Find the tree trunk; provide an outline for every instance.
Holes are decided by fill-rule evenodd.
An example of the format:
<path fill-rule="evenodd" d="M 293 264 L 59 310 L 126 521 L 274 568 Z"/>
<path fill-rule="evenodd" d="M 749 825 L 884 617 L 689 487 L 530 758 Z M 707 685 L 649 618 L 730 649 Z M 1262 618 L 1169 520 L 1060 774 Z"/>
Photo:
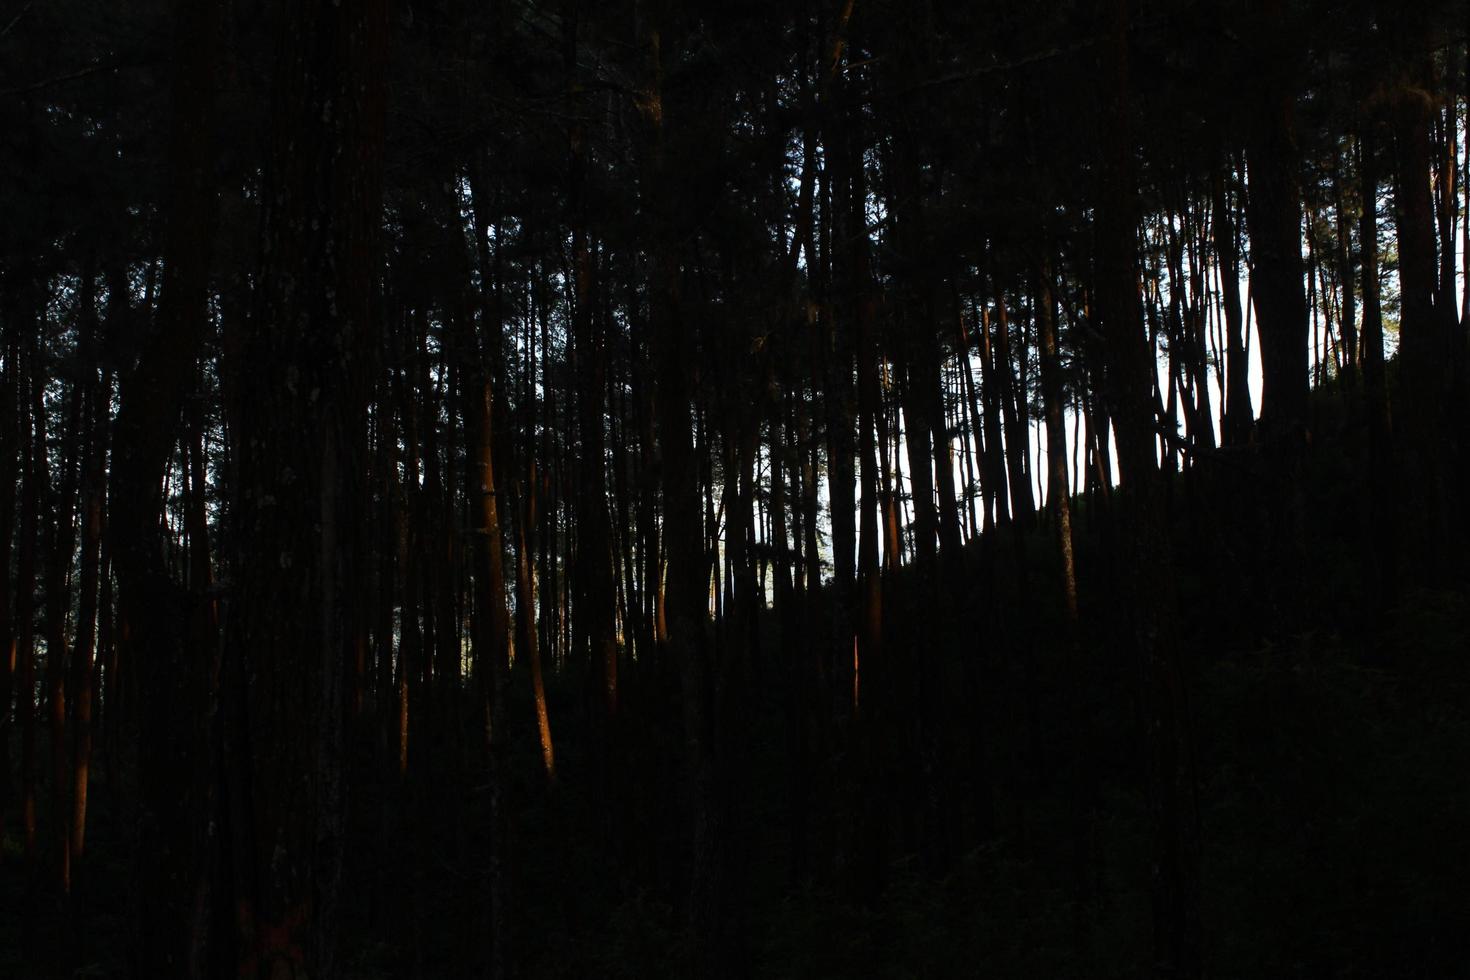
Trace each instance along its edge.
<path fill-rule="evenodd" d="M 172 128 L 168 152 L 172 175 L 164 243 L 163 284 L 156 327 L 142 348 L 135 368 L 121 376 L 120 405 L 113 436 L 111 552 L 118 576 L 123 657 L 138 671 L 142 829 L 137 960 L 140 973 L 180 976 L 201 974 L 209 938 L 203 924 L 209 787 L 208 765 L 204 754 L 209 658 L 186 648 L 188 615 L 183 590 L 163 565 L 158 521 L 163 505 L 160 487 L 175 444 L 180 408 L 193 378 L 207 320 L 207 292 L 216 198 L 213 186 L 214 155 L 211 135 L 220 5 L 212 0 L 179 6 L 175 41 L 180 55 L 174 81 Z"/>
<path fill-rule="evenodd" d="M 20 361 L 22 325 L 26 320 L 17 308 L 20 304 L 12 274 L 0 280 L 0 307 L 4 310 L 6 330 L 0 336 L 5 358 L 0 381 L 0 466 L 10 475 L 0 478 L 0 642 L 0 840 L 4 840 L 6 815 L 10 808 L 14 788 L 9 747 L 16 676 L 18 644 L 17 605 L 30 601 L 18 579 L 13 600 L 10 575 L 16 530 L 17 487 L 28 477 L 29 422 L 26 435 L 22 436 L 21 421 L 29 418 L 28 400 L 21 397 L 24 389 Z"/>
<path fill-rule="evenodd" d="M 51 824 L 48 835 L 56 860 L 57 878 L 62 894 L 69 894 L 71 885 L 71 846 L 69 797 L 70 771 L 66 739 L 68 658 L 66 638 L 66 621 L 69 604 L 67 592 L 74 546 L 74 515 L 76 508 L 78 448 L 81 440 L 82 386 L 74 383 L 68 390 L 65 431 L 61 440 L 60 486 L 50 492 L 50 513 L 46 529 L 46 588 L 47 701 L 52 760 L 51 783 Z"/>
<path fill-rule="evenodd" d="M 1308 313 L 1303 281 L 1302 238 L 1302 209 L 1293 92 L 1281 78 L 1262 81 L 1246 142 L 1249 188 L 1246 209 L 1252 247 L 1252 286 L 1260 339 L 1263 370 L 1261 425 L 1266 439 L 1280 443 L 1289 456 L 1303 440 L 1308 419 Z M 1284 0 L 1256 0 L 1256 27 L 1267 44 L 1285 46 Z M 1269 64 L 1292 56 L 1283 51 L 1263 54 Z"/>
<path fill-rule="evenodd" d="M 1460 438 L 1464 414 L 1450 402 L 1454 356 L 1451 328 L 1457 323 L 1452 303 L 1440 306 L 1432 187 L 1429 95 L 1417 86 L 1399 92 L 1392 116 L 1395 152 L 1394 196 L 1402 306 L 1400 337 L 1401 399 L 1396 428 L 1403 471 L 1402 492 L 1420 518 L 1407 527 L 1414 564 L 1425 563 L 1432 574 L 1450 570 L 1442 544 L 1448 539 L 1447 483 Z M 1428 64 L 1418 67 L 1416 81 L 1428 82 L 1433 68 Z"/>
<path fill-rule="evenodd" d="M 1028 401 L 1024 390 L 1017 391 L 1016 370 L 1012 352 L 1009 315 L 1003 291 L 997 285 L 993 374 L 998 383 L 998 393 L 1004 425 L 1005 445 L 1003 457 L 1006 464 L 1012 518 L 1021 529 L 1030 529 L 1034 520 L 1035 506 L 1031 483 L 1026 471 L 1029 441 L 1026 430 L 1029 423 Z"/>
<path fill-rule="evenodd" d="M 1172 560 L 1165 531 L 1162 488 L 1155 457 L 1155 414 L 1150 396 L 1153 356 L 1144 334 L 1136 256 L 1136 183 L 1130 122 L 1127 0 L 1115 0 L 1102 65 L 1103 141 L 1096 225 L 1097 285 L 1096 308 L 1108 341 L 1110 386 L 1129 540 L 1128 553 L 1117 573 L 1124 599 L 1123 614 L 1141 671 L 1153 832 L 1153 911 L 1155 968 L 1161 977 L 1188 978 L 1200 975 L 1198 857 L 1193 809 L 1194 777 L 1175 627 Z"/>
<path fill-rule="evenodd" d="M 319 0 L 284 10 L 274 89 L 274 129 L 264 187 L 263 256 L 256 307 L 234 368 L 244 394 L 238 409 L 235 574 L 226 625 L 226 650 L 245 676 L 249 754 L 229 761 L 248 772 L 246 853 L 236 854 L 240 976 L 276 977 L 302 970 L 309 976 L 334 976 L 338 877 L 341 867 L 344 669 L 351 630 L 347 549 L 364 531 L 352 521 L 351 502 L 360 478 L 359 433 L 368 387 L 365 374 L 372 337 L 377 225 L 380 207 L 388 14 L 386 1 L 341 7 Z"/>
<path fill-rule="evenodd" d="M 1073 624 L 1077 617 L 1077 590 L 1074 563 L 1068 469 L 1062 399 L 1062 383 L 1052 287 L 1052 274 L 1049 261 L 1043 261 L 1039 274 L 1039 287 L 1037 291 L 1037 308 L 1041 361 L 1040 365 L 1048 448 L 1048 502 L 1054 520 L 1062 585 L 1063 608 L 1068 622 Z"/>
<path fill-rule="evenodd" d="M 1367 525 L 1376 601 L 1373 617 L 1380 623 L 1397 601 L 1398 567 L 1397 503 L 1393 498 L 1392 424 L 1385 367 L 1383 325 L 1381 311 L 1378 230 L 1378 169 L 1373 124 L 1370 120 L 1358 140 L 1362 206 L 1360 221 L 1361 274 L 1363 295 L 1362 368 L 1367 417 L 1369 518 Z"/>

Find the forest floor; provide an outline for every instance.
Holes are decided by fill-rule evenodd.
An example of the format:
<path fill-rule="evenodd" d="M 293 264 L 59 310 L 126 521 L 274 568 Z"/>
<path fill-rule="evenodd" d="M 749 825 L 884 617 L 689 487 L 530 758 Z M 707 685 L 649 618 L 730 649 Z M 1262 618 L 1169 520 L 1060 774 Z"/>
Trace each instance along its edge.
<path fill-rule="evenodd" d="M 1241 572 L 1225 558 L 1182 568 L 1178 583 L 1197 794 L 1203 963 L 1207 977 L 1445 977 L 1470 975 L 1470 595 L 1464 588 L 1410 589 L 1372 628 L 1351 611 L 1364 594 L 1354 548 L 1313 530 L 1311 563 L 1286 630 L 1238 607 L 1226 587 Z M 808 862 L 794 844 L 791 764 L 780 685 L 757 686 L 731 849 L 739 883 L 735 914 L 746 973 L 769 978 L 1134 977 L 1148 974 L 1151 943 L 1149 812 L 1132 667 L 1106 660 L 1107 643 L 1083 629 L 1087 676 L 1079 681 L 1040 605 L 1020 605 L 981 702 L 957 708 L 979 722 L 985 757 L 960 760 L 969 777 L 983 764 L 990 804 L 980 833 L 967 824 L 962 849 L 941 871 L 927 870 L 918 853 L 895 847 L 880 897 L 857 901 L 826 872 L 848 836 L 841 807 L 813 810 Z M 517 668 L 506 698 L 516 733 L 501 788 L 509 819 L 510 956 L 520 978 L 663 977 L 688 973 L 682 902 L 687 891 L 680 716 L 674 684 L 630 686 L 620 767 L 590 728 L 587 689 L 574 670 L 561 674 L 549 693 L 562 778 L 548 791 L 534 742 L 528 678 Z M 356 738 L 343 880 L 342 965 L 348 979 L 461 977 L 482 973 L 488 932 L 485 915 L 489 782 L 474 748 L 425 730 L 415 748 L 413 776 L 401 780 L 370 732 Z M 134 866 L 126 758 L 105 750 L 95 773 L 88 844 L 67 900 L 26 863 L 15 806 L 6 813 L 0 881 L 0 977 L 126 977 Z M 975 654 L 980 595 L 969 594 L 937 636 L 955 659 Z M 814 791 L 852 799 L 840 748 L 814 760 Z M 1103 545 L 1080 514 L 1081 593 L 1103 594 L 1093 560 Z M 1020 579 L 1046 585 L 1049 550 L 1041 533 L 1021 557 Z M 1329 498 L 1311 520 L 1329 525 L 1342 515 Z M 1078 775 L 1094 788 L 1079 824 Z M 1337 462 L 1307 479 L 1332 481 Z M 1103 612 L 1083 606 L 1084 627 Z M 37 760 L 50 759 L 43 732 Z"/>
<path fill-rule="evenodd" d="M 1311 633 L 1214 658 L 1189 684 L 1198 761 L 1205 974 L 1214 977 L 1412 977 L 1464 975 L 1470 949 L 1465 896 L 1470 860 L 1470 595 L 1448 592 L 1414 592 L 1393 617 L 1389 667 L 1350 635 Z M 905 977 L 1132 977 L 1146 973 L 1149 940 L 1148 819 L 1139 774 L 1127 765 L 1129 696 L 1118 692 L 1118 725 L 1100 725 L 1092 752 L 1100 768 L 1092 897 L 1078 912 L 1066 781 L 1028 778 L 1026 752 L 993 760 L 998 809 L 995 834 L 938 878 L 921 872 L 913 855 L 897 855 L 885 899 L 873 905 L 851 902 L 830 885 L 791 880 L 779 737 L 759 737 L 747 922 L 753 975 L 776 978 Z M 605 849 L 610 831 L 576 779 L 588 761 L 565 756 L 563 781 L 553 795 L 542 790 L 533 752 L 516 752 L 506 793 L 518 802 L 513 815 L 513 951 L 524 977 L 661 977 L 682 973 L 682 936 L 676 856 L 649 866 L 612 859 Z M 414 790 L 363 778 L 358 783 L 345 883 L 344 965 L 349 978 L 469 976 L 479 971 L 483 949 L 485 790 L 458 780 Z M 10 814 L 0 877 L 0 977 L 125 977 L 133 864 L 105 766 L 96 789 L 89 849 L 66 904 L 31 882 Z M 1067 752 L 1069 736 L 1043 699 L 1044 755 Z M 638 836 L 667 834 L 669 851 L 681 849 L 670 814 L 644 813 Z M 575 747 L 575 697 L 554 701 Z"/>

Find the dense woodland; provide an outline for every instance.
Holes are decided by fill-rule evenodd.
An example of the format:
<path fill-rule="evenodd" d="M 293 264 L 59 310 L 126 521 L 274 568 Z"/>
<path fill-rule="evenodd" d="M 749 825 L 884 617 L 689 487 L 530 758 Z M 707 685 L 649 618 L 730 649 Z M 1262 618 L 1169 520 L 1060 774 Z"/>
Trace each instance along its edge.
<path fill-rule="evenodd" d="M 1470 968 L 1470 567 L 1467 315 L 1466 3 L 1301 0 L 1069 2 L 429 0 L 3 0 L 0 35 L 0 975 L 19 977 L 1452 977 Z"/>

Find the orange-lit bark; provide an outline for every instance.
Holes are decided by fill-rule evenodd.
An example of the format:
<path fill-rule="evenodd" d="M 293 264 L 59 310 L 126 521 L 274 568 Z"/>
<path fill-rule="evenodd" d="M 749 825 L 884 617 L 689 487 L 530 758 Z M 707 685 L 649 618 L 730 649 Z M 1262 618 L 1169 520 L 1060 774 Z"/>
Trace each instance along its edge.
<path fill-rule="evenodd" d="M 543 659 L 536 629 L 528 529 L 536 526 L 538 492 L 535 465 L 532 460 L 521 498 L 521 510 L 516 523 L 516 604 L 517 654 L 529 657 L 534 708 L 543 769 L 549 784 L 556 781 L 555 754 L 546 695 Z"/>
<path fill-rule="evenodd" d="M 74 738 L 72 780 L 71 849 L 73 859 L 81 861 L 85 850 L 87 813 L 93 738 L 93 711 L 97 685 L 97 642 L 106 474 L 107 434 L 109 418 L 108 404 L 111 388 L 111 373 L 103 371 L 99 383 L 94 381 L 89 393 L 87 410 L 90 433 L 82 487 L 82 539 L 78 610 L 72 665 L 71 685 L 74 692 Z M 104 607 L 100 614 L 109 615 Z"/>

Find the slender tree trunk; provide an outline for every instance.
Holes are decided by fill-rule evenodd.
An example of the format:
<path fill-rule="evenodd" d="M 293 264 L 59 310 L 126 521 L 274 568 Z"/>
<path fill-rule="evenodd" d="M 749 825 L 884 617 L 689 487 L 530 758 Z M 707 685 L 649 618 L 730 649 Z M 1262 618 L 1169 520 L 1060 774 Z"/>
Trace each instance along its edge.
<path fill-rule="evenodd" d="M 1397 508 L 1393 495 L 1392 425 L 1385 367 L 1383 327 L 1381 311 L 1378 230 L 1378 171 L 1374 130 L 1371 120 L 1358 139 L 1362 207 L 1360 230 L 1363 299 L 1362 368 L 1367 413 L 1369 518 L 1367 525 L 1374 578 L 1375 618 L 1380 625 L 1398 597 Z"/>
<path fill-rule="evenodd" d="M 1034 521 L 1035 507 L 1030 480 L 1026 472 L 1027 447 L 1029 442 L 1025 429 L 1029 423 L 1025 391 L 1017 391 L 1016 371 L 1012 353 L 1010 319 L 1003 291 L 997 285 L 993 374 L 996 378 L 1005 435 L 1005 448 L 1003 457 L 1008 469 L 1007 475 L 1012 518 L 1022 529 L 1029 529 Z"/>
<path fill-rule="evenodd" d="M 46 589 L 47 701 L 52 760 L 51 781 L 51 824 L 48 834 L 56 859 L 57 880 L 63 895 L 71 889 L 70 770 L 66 738 L 68 657 L 66 638 L 66 623 L 69 604 L 68 588 L 75 538 L 74 514 L 76 509 L 78 450 L 82 431 L 81 418 L 82 396 L 81 386 L 74 383 L 68 391 L 65 430 L 62 441 L 60 486 L 49 494 L 51 505 L 46 531 Z"/>
<path fill-rule="evenodd" d="M 472 456 L 466 470 L 467 492 L 470 496 L 473 538 L 472 557 L 478 614 L 475 619 L 474 652 L 485 712 L 485 727 L 491 763 L 490 934 L 491 977 L 505 976 L 508 968 L 505 863 L 508 854 L 505 839 L 509 824 L 504 807 L 502 777 L 507 740 L 504 730 L 503 693 L 509 625 L 503 567 L 503 541 L 499 517 L 492 448 L 493 395 L 487 378 L 481 372 L 466 389 L 466 425 Z M 549 779 L 555 775 L 550 753 L 549 727 L 544 718 L 544 691 L 538 695 L 538 728 L 541 732 Z"/>
<path fill-rule="evenodd" d="M 74 739 L 72 773 L 71 858 L 79 862 L 84 855 L 89 780 L 93 735 L 93 708 L 97 682 L 96 661 L 102 538 L 104 531 L 104 500 L 105 496 L 111 372 L 105 370 L 98 381 L 95 363 L 88 365 L 88 437 L 82 492 L 82 536 L 78 609 L 72 662 L 71 687 L 74 693 Z"/>
<path fill-rule="evenodd" d="M 576 377 L 576 407 L 580 444 L 577 475 L 576 518 L 578 531 L 577 568 L 578 625 L 585 628 L 592 656 L 601 675 L 601 701 L 606 724 L 611 726 L 617 717 L 619 657 L 614 626 L 615 602 L 612 575 L 606 473 L 603 393 L 606 387 L 606 348 L 594 312 L 593 267 L 586 225 L 586 196 L 587 164 L 586 137 L 579 122 L 571 126 L 568 211 L 572 238 L 572 300 L 571 321 Z M 577 70 L 577 28 L 580 0 L 569 0 L 567 15 L 563 17 L 565 67 L 573 96 L 581 90 Z"/>
<path fill-rule="evenodd" d="M 1457 323 L 1452 302 L 1441 308 L 1437 274 L 1430 128 L 1431 108 L 1428 94 L 1417 86 L 1400 91 L 1392 114 L 1395 154 L 1394 196 L 1402 306 L 1400 337 L 1401 397 L 1396 429 L 1403 471 L 1403 491 L 1420 518 L 1402 530 L 1410 531 L 1411 559 L 1428 563 L 1432 573 L 1448 571 L 1442 543 L 1448 539 L 1447 482 L 1460 439 L 1464 414 L 1450 403 L 1455 345 L 1450 330 Z M 1427 84 L 1432 74 L 1431 64 L 1419 65 L 1415 80 Z"/>
<path fill-rule="evenodd" d="M 1357 297 L 1352 250 L 1352 224 L 1348 209 L 1346 189 L 1345 158 L 1339 150 L 1336 155 L 1333 176 L 1334 209 L 1336 218 L 1336 253 L 1337 273 L 1341 295 L 1340 331 L 1343 360 L 1342 371 L 1345 384 L 1350 388 L 1356 387 L 1358 378 L 1359 348 L 1356 301 Z"/>
<path fill-rule="evenodd" d="M 1302 240 L 1302 209 L 1293 92 L 1283 78 L 1262 79 L 1245 147 L 1250 179 L 1246 210 L 1252 246 L 1252 286 L 1260 338 L 1263 370 L 1261 424 L 1266 438 L 1281 443 L 1289 456 L 1304 437 L 1308 418 L 1308 313 L 1303 281 Z M 1291 43 L 1286 33 L 1284 0 L 1255 0 L 1253 26 L 1268 45 L 1284 46 Z M 1273 65 L 1291 56 L 1284 50 L 1263 53 Z"/>
<path fill-rule="evenodd" d="M 16 693 L 14 711 L 20 727 L 21 749 L 19 768 L 21 821 L 27 862 L 34 862 L 36 855 L 36 789 L 35 756 L 36 746 L 35 649 L 36 567 L 44 468 L 47 464 L 38 380 L 35 376 L 35 352 L 25 343 L 20 388 L 25 430 L 22 447 L 22 489 L 18 565 L 15 591 L 18 602 L 15 630 L 18 689 Z"/>
<path fill-rule="evenodd" d="M 1037 307 L 1041 361 L 1040 365 L 1048 448 L 1048 500 L 1054 522 L 1062 584 L 1063 607 L 1068 622 L 1075 622 L 1077 615 L 1077 588 L 1074 563 L 1068 469 L 1062 399 L 1062 381 L 1053 297 L 1052 274 L 1049 262 L 1043 262 L 1039 275 Z"/>
<path fill-rule="evenodd" d="M 10 808 L 14 789 L 10 753 L 10 732 L 12 724 L 18 650 L 17 605 L 30 600 L 17 579 L 13 599 L 10 573 L 14 548 L 16 525 L 17 488 L 28 476 L 29 423 L 26 436 L 22 435 L 21 420 L 29 418 L 28 401 L 22 398 L 23 387 L 20 360 L 22 323 L 26 320 L 20 313 L 16 286 L 10 274 L 0 280 L 0 307 L 5 313 L 5 330 L 0 336 L 5 358 L 0 380 L 0 465 L 8 475 L 0 478 L 0 840 L 4 840 L 6 816 Z"/>
<path fill-rule="evenodd" d="M 984 444 L 982 457 L 988 512 L 994 515 L 993 522 L 1009 524 L 1011 519 L 1006 463 L 1003 450 L 1001 398 L 1001 386 L 995 361 L 989 310 L 988 305 L 978 305 L 976 318 L 980 345 L 981 391 L 983 403 Z"/>

